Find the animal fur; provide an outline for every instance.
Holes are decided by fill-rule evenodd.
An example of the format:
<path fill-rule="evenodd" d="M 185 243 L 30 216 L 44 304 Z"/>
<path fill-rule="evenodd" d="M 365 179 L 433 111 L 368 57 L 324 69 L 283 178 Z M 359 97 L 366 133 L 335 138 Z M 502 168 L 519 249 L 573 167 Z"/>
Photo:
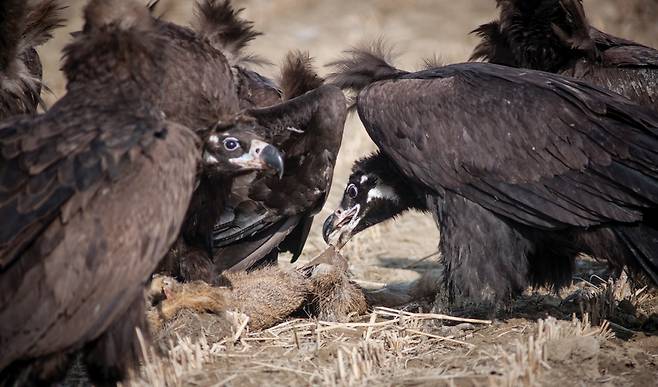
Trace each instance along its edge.
<path fill-rule="evenodd" d="M 226 273 L 224 280 L 226 286 L 213 286 L 201 281 L 186 283 L 179 283 L 175 279 L 167 277 L 156 277 L 149 293 L 151 298 L 158 295 L 160 289 L 165 298 L 157 307 L 157 312 L 156 325 L 172 320 L 183 310 L 188 310 L 197 313 L 208 313 L 222 315 L 228 311 L 238 311 L 244 313 L 250 317 L 249 324 L 250 329 L 259 330 L 272 326 L 281 321 L 302 307 L 309 293 L 308 282 L 298 273 L 293 271 L 289 272 L 273 267 L 268 267 L 252 272 Z"/>
<path fill-rule="evenodd" d="M 411 282 L 395 283 L 389 284 L 380 289 L 374 289 L 365 291 L 365 296 L 369 305 L 374 306 L 397 307 L 414 302 L 424 300 L 434 301 L 438 292 L 442 288 L 443 278 L 443 272 L 440 270 L 431 270 L 422 274 L 420 278 Z"/>
<path fill-rule="evenodd" d="M 369 306 L 366 299 L 366 293 L 357 285 L 349 280 L 346 273 L 336 267 L 325 264 L 320 264 L 315 268 L 311 277 L 312 298 L 309 306 L 315 316 L 321 320 L 327 321 L 348 322 L 351 318 L 366 314 Z"/>
<path fill-rule="evenodd" d="M 249 327 L 254 330 L 261 330 L 280 323 L 301 310 L 321 320 L 345 322 L 356 316 L 366 314 L 369 308 L 377 306 L 394 307 L 433 297 L 438 289 L 438 272 L 429 272 L 414 282 L 393 284 L 377 290 L 365 290 L 348 279 L 347 268 L 332 258 L 340 255 L 331 248 L 327 259 L 318 260 L 314 265 L 297 270 L 288 271 L 275 267 L 267 267 L 249 272 L 225 273 L 222 286 L 210 285 L 201 281 L 181 283 L 170 277 L 155 275 L 146 293 L 147 301 L 153 306 L 148 313 L 148 318 L 153 331 L 158 335 L 168 330 L 180 328 L 180 319 L 187 321 L 196 326 L 216 325 L 220 328 L 213 333 L 220 335 L 231 333 L 231 312 L 243 313 L 249 317 Z M 196 334 L 188 330 L 187 334 Z"/>

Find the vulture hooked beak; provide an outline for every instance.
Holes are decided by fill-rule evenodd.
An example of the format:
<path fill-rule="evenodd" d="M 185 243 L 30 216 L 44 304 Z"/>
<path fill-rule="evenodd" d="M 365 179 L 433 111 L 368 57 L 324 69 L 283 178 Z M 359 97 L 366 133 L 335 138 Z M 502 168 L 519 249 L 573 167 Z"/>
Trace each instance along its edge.
<path fill-rule="evenodd" d="M 354 230 L 361 220 L 360 214 L 361 206 L 357 204 L 347 210 L 338 209 L 330 216 L 326 220 L 323 226 L 323 237 L 326 243 L 340 249 L 352 238 Z"/>
<path fill-rule="evenodd" d="M 249 152 L 238 158 L 229 159 L 230 162 L 245 169 L 262 170 L 274 170 L 281 180 L 283 176 L 284 172 L 284 158 L 280 151 L 274 146 L 259 140 L 252 140 Z"/>

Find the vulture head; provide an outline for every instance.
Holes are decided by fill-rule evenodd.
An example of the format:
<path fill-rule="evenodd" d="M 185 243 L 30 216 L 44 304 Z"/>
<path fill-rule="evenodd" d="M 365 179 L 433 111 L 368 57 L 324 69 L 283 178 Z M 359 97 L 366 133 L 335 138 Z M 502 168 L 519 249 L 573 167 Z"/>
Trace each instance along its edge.
<path fill-rule="evenodd" d="M 398 215 L 409 209 L 422 207 L 421 203 L 416 203 L 419 199 L 406 188 L 404 181 L 394 165 L 382 154 L 376 153 L 355 163 L 340 205 L 326 220 L 323 227 L 323 235 L 326 242 L 340 249 L 355 235 L 368 228 Z"/>
<path fill-rule="evenodd" d="M 210 175 L 217 174 L 225 174 L 235 175 L 251 171 L 272 171 L 282 178 L 284 171 L 284 156 L 276 147 L 266 142 L 255 131 L 245 127 L 244 122 L 227 127 L 220 124 L 204 135 L 203 164 L 204 172 Z"/>

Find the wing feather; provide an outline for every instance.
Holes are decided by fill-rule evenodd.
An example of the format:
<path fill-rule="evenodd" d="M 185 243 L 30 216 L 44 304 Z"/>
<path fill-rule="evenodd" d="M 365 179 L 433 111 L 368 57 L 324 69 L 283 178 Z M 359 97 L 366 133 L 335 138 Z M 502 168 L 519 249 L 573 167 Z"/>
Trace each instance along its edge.
<path fill-rule="evenodd" d="M 472 63 L 410 74 L 399 79 L 375 83 L 360 94 L 358 106 L 360 116 L 373 140 L 410 177 L 439 193 L 443 190 L 456 192 L 499 214 L 535 227 L 558 228 L 573 226 L 589 226 L 612 220 L 631 222 L 641 218 L 643 208 L 658 202 L 658 115 L 616 95 L 575 80 L 551 74 L 486 64 Z"/>
<path fill-rule="evenodd" d="M 143 151 L 151 145 L 155 137 L 144 135 L 150 131 L 148 124 L 138 121 L 121 123 L 112 131 L 97 125 L 81 129 L 74 125 L 78 122 L 73 119 L 70 125 L 56 130 L 39 119 L 32 121 L 25 119 L 0 128 L 0 204 L 0 216 L 3 220 L 3 226 L 0 231 L 0 269 L 8 266 L 55 217 L 60 216 L 65 220 L 70 216 L 71 211 L 81 208 L 97 190 L 102 181 L 110 182 L 116 176 L 121 160 L 127 161 L 129 153 L 137 147 Z"/>

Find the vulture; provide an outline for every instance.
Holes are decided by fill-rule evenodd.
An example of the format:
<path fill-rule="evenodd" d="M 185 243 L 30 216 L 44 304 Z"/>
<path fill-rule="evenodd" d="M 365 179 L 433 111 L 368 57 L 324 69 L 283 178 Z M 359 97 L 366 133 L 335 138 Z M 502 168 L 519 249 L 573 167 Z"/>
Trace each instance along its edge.
<path fill-rule="evenodd" d="M 59 4 L 59 0 L 42 0 L 38 1 L 16 0 L 3 0 L 0 4 L 0 122 L 12 116 L 28 114 L 35 114 L 38 106 L 42 103 L 40 95 L 42 84 L 42 67 L 39 56 L 35 48 L 47 42 L 52 36 L 52 31 L 61 25 L 62 21 L 60 14 L 63 7 Z"/>
<path fill-rule="evenodd" d="M 197 177 L 197 187 L 193 195 L 179 238 L 160 265 L 157 272 L 167 274 L 183 280 L 202 280 L 210 284 L 217 283 L 219 279 L 213 264 L 213 254 L 211 238 L 213 228 L 225 212 L 234 185 L 234 181 L 244 175 L 251 175 L 256 171 L 270 171 L 265 173 L 281 177 L 284 171 L 284 163 L 283 156 L 277 148 L 263 141 L 262 136 L 256 133 L 259 128 L 251 121 L 236 117 L 235 121 L 219 123 L 204 135 L 205 148 Z M 231 168 L 227 161 L 235 166 L 239 163 L 241 169 Z"/>
<path fill-rule="evenodd" d="M 196 15 L 192 29 L 159 19 L 157 23 L 159 31 L 172 42 L 168 49 L 168 55 L 179 64 L 168 68 L 167 84 L 170 98 L 168 107 L 163 110 L 176 121 L 191 121 L 193 128 L 200 127 L 205 128 L 222 119 L 226 119 L 247 108 L 270 106 L 281 102 L 281 92 L 272 81 L 249 69 L 249 65 L 264 63 L 261 59 L 245 52 L 247 44 L 261 34 L 253 29 L 253 23 L 239 17 L 243 9 L 235 9 L 230 0 L 199 0 L 196 4 Z M 190 83 L 187 87 L 194 87 L 189 91 L 184 91 L 184 96 L 190 99 L 180 98 L 180 82 Z"/>
<path fill-rule="evenodd" d="M 240 269 L 259 261 L 266 256 L 275 257 L 280 249 L 289 250 L 298 258 L 305 242 L 313 217 L 322 206 L 328 192 L 345 119 L 344 96 L 336 87 L 321 87 L 323 82 L 313 71 L 308 55 L 300 53 L 291 54 L 284 69 L 283 91 L 272 82 L 245 67 L 252 57 L 243 52 L 246 44 L 259 34 L 253 30 L 252 23 L 239 18 L 241 10 L 235 10 L 229 1 L 204 0 L 197 3 L 197 18 L 194 30 L 161 20 L 156 21 L 158 30 L 169 43 L 165 54 L 174 65 L 167 67 L 164 83 L 165 95 L 160 105 L 168 119 L 194 128 L 206 128 L 213 125 L 219 130 L 231 128 L 250 130 L 280 149 L 285 156 L 286 174 L 279 176 L 266 171 L 235 176 L 216 187 L 211 179 L 204 177 L 203 168 L 181 236 L 158 271 L 184 281 L 201 279 L 212 283 L 225 268 Z M 206 226 L 214 218 L 211 230 Z M 322 104 L 326 104 L 326 111 L 321 111 Z"/>
<path fill-rule="evenodd" d="M 621 38 L 613 36 L 590 26 L 586 17 L 581 0 L 496 0 L 500 11 L 499 20 L 479 26 L 474 32 L 482 39 L 472 54 L 471 60 L 481 59 L 496 64 L 545 71 L 578 78 L 611 90 L 628 98 L 641 105 L 658 108 L 658 50 Z"/>
<path fill-rule="evenodd" d="M 557 289 L 571 281 L 576 254 L 584 253 L 647 276 L 655 284 L 658 279 L 658 113 L 611 92 L 579 80 L 550 73 L 483 63 L 457 64 L 411 73 L 393 68 L 379 50 L 353 50 L 351 55 L 335 63 L 336 72 L 331 79 L 337 86 L 357 92 L 356 109 L 368 133 L 380 151 L 355 163 L 339 208 L 325 221 L 323 232 L 326 242 L 341 248 L 354 234 L 408 210 L 428 211 L 434 215 L 441 234 L 439 248 L 445 263 L 445 278 L 450 294 L 497 301 L 518 294 L 529 286 L 548 286 Z"/>
<path fill-rule="evenodd" d="M 92 381 L 100 383 L 122 380 L 139 357 L 135 328 L 146 329 L 143 290 L 146 283 L 179 234 L 194 190 L 200 155 L 220 173 L 227 174 L 263 168 L 273 151 L 251 133 L 226 131 L 208 134 L 201 153 L 198 136 L 193 130 L 167 119 L 162 109 L 165 87 L 168 40 L 162 36 L 145 6 L 136 0 L 92 0 L 85 9 L 85 28 L 65 50 L 63 70 L 67 78 L 67 92 L 48 112 L 33 117 L 27 116 L 0 125 L 0 218 L 4 220 L 0 233 L 0 385 L 30 385 L 50 383 L 61 378 L 76 354 L 81 352 Z"/>
<path fill-rule="evenodd" d="M 323 81 L 314 71 L 308 53 L 292 52 L 287 56 L 283 69 L 281 85 L 286 102 L 266 108 L 246 110 L 245 114 L 251 117 L 263 128 L 264 135 L 285 154 L 286 173 L 280 178 L 265 176 L 236 182 L 228 213 L 215 225 L 212 235 L 212 246 L 218 272 L 229 270 L 233 271 L 251 269 L 259 264 L 276 262 L 280 251 L 290 251 L 294 262 L 301 254 L 315 216 L 322 208 L 329 194 L 337 155 L 340 148 L 347 112 L 344 94 L 336 86 L 323 85 Z"/>
<path fill-rule="evenodd" d="M 197 190 L 200 204 L 188 216 L 193 219 L 215 219 L 208 229 L 208 222 L 189 221 L 183 227 L 182 238 L 169 255 L 161 272 L 183 281 L 203 280 L 210 283 L 222 283 L 221 273 L 227 270 L 240 271 L 254 268 L 265 263 L 276 262 L 279 252 L 283 250 L 292 252 L 295 260 L 301 253 L 314 217 L 324 205 L 330 188 L 337 154 L 340 147 L 346 114 L 346 103 L 343 93 L 337 87 L 325 85 L 312 69 L 311 61 L 307 54 L 295 52 L 289 55 L 284 66 L 282 81 L 284 95 L 291 100 L 266 108 L 244 110 L 234 118 L 221 124 L 241 131 L 248 130 L 257 134 L 282 151 L 286 173 L 256 172 L 233 176 L 230 183 L 231 189 L 222 193 L 216 192 L 209 180 L 202 181 Z M 222 206 L 213 198 L 220 195 Z"/>

